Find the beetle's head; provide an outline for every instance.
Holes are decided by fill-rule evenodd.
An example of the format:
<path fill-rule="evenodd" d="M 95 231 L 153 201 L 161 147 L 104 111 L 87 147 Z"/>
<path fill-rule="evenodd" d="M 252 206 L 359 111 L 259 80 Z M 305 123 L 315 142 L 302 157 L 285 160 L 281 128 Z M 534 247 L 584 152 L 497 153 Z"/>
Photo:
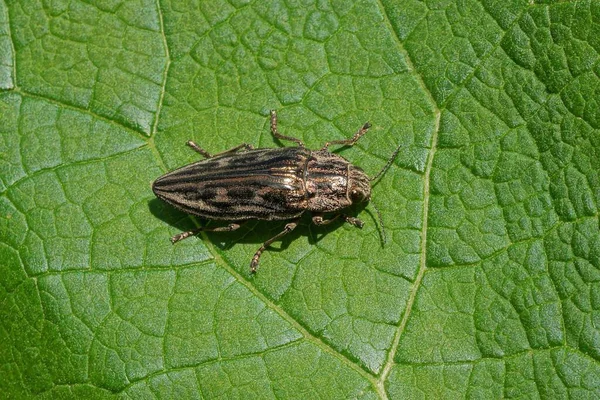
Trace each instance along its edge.
<path fill-rule="evenodd" d="M 358 204 L 368 202 L 370 201 L 371 193 L 371 187 L 369 179 L 362 169 L 354 166 L 350 165 L 348 173 L 347 196 L 353 204 Z"/>

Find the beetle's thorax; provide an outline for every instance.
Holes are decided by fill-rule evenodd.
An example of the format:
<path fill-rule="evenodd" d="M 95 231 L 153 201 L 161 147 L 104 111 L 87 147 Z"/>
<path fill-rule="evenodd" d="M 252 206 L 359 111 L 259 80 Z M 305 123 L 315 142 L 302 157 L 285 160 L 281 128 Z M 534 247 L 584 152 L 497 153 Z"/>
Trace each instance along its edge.
<path fill-rule="evenodd" d="M 370 183 L 368 177 L 360 168 L 356 167 L 340 156 L 325 150 L 313 151 L 305 169 L 304 178 L 308 203 L 307 210 L 319 212 L 333 212 L 351 206 L 354 202 L 370 200 Z M 358 191 L 360 197 L 359 201 L 355 196 Z"/>

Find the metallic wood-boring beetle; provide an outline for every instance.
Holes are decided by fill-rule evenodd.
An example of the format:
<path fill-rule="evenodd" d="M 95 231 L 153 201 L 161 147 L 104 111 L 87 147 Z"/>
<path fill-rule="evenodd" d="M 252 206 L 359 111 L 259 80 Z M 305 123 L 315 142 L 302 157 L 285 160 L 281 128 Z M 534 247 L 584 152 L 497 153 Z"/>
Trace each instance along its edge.
<path fill-rule="evenodd" d="M 308 150 L 299 139 L 283 135 L 278 132 L 276 111 L 271 111 L 270 128 L 274 138 L 296 142 L 298 147 L 256 149 L 245 143 L 224 152 L 212 156 L 193 142 L 188 140 L 187 145 L 207 158 L 175 170 L 160 177 L 153 183 L 152 189 L 156 196 L 182 211 L 207 219 L 233 221 L 228 226 L 213 228 L 201 228 L 181 233 L 170 239 L 174 243 L 203 231 L 234 231 L 240 227 L 239 222 L 247 220 L 291 220 L 280 233 L 263 243 L 253 256 L 250 266 L 252 273 L 256 272 L 261 255 L 268 246 L 296 228 L 299 219 L 305 211 L 313 212 L 312 221 L 317 225 L 326 225 L 340 218 L 361 229 L 364 223 L 357 218 L 344 214 L 343 210 L 354 204 L 369 202 L 371 195 L 371 181 L 375 180 L 388 169 L 401 147 L 396 149 L 384 168 L 371 180 L 361 169 L 340 156 L 328 151 L 328 147 L 333 144 L 352 146 L 367 132 L 371 125 L 366 122 L 351 139 L 326 142 L 320 150 Z M 324 213 L 335 213 L 333 217 L 325 220 Z"/>

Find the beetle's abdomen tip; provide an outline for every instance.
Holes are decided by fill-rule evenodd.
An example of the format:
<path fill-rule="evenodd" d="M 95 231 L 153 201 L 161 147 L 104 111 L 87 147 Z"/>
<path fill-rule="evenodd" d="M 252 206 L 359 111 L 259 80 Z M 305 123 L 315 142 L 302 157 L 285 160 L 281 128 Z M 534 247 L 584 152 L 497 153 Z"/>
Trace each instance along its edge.
<path fill-rule="evenodd" d="M 160 197 L 161 190 L 160 189 L 160 182 L 159 184 L 160 179 L 161 178 L 157 179 L 153 182 L 151 187 L 154 194 L 158 197 Z"/>
<path fill-rule="evenodd" d="M 170 196 L 170 190 L 168 190 L 168 184 L 167 184 L 163 181 L 163 177 L 161 177 L 157 179 L 152 183 L 152 190 L 156 197 L 157 197 L 162 200 L 168 201 L 168 200 Z"/>

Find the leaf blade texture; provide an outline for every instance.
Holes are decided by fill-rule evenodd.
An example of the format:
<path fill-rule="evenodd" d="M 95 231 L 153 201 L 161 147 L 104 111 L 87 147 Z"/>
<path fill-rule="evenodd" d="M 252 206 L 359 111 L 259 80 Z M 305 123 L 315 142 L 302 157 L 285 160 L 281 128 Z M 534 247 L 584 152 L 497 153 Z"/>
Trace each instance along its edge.
<path fill-rule="evenodd" d="M 10 397 L 125 398 L 316 398 L 597 397 L 600 393 L 600 332 L 598 328 L 600 261 L 600 156 L 600 2 L 463 1 L 257 2 L 43 2 L 10 0 L 0 3 L 0 375 L 0 390 Z M 350 226 L 314 227 L 306 220 L 286 239 L 265 252 L 257 277 L 248 276 L 249 259 L 259 245 L 283 227 L 258 221 L 228 234 L 205 234 L 171 246 L 169 237 L 200 223 L 153 198 L 149 184 L 163 173 L 199 158 L 183 144 L 190 138 L 213 154 L 245 142 L 261 148 L 278 146 L 268 132 L 268 110 L 278 109 L 280 132 L 302 139 L 310 148 L 351 136 L 368 119 L 374 127 L 357 145 L 340 153 L 373 176 L 399 144 L 399 157 L 373 190 L 373 200 L 380 210 L 390 242 L 382 248 L 376 218 L 369 207 L 359 214 L 366 223 L 362 231 Z"/>

